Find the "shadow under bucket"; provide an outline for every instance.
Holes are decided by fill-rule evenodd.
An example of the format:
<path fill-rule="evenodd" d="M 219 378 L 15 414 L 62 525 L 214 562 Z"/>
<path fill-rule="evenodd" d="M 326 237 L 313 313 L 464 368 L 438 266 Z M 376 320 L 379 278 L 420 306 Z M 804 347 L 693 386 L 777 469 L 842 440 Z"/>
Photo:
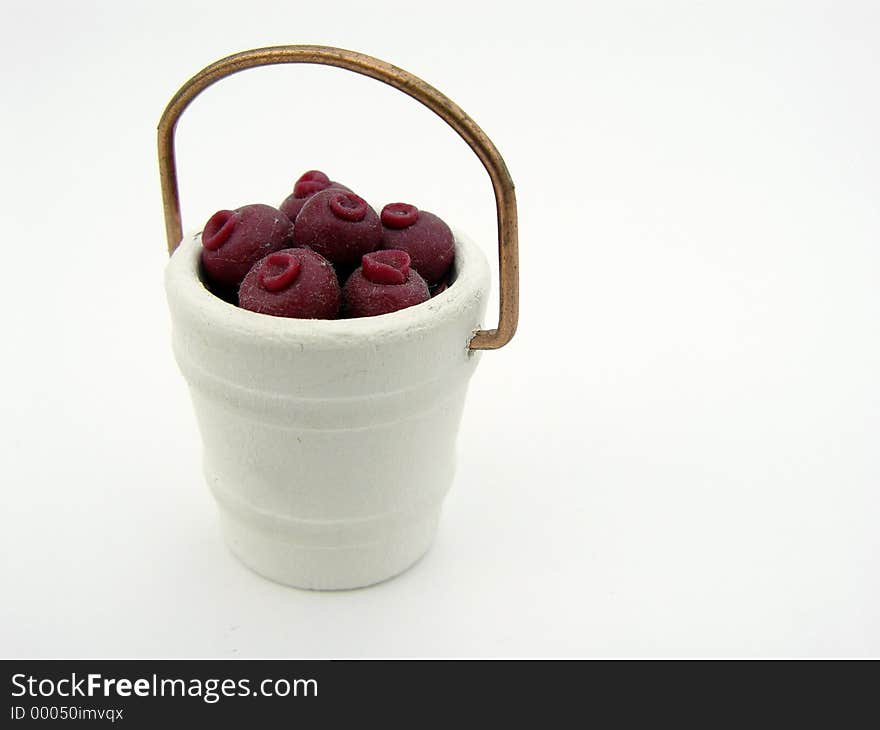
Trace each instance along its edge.
<path fill-rule="evenodd" d="M 165 276 L 175 356 L 189 386 L 204 445 L 204 475 L 219 506 L 225 540 L 243 563 L 262 575 L 287 585 L 315 589 L 343 589 L 371 585 L 404 571 L 426 552 L 434 537 L 443 500 L 454 477 L 456 439 L 468 385 L 482 349 L 497 349 L 513 338 L 518 316 L 517 228 L 514 187 L 499 152 L 478 126 L 453 102 L 425 82 L 390 64 L 355 52 L 320 46 L 283 46 L 236 53 L 205 68 L 184 85 L 167 106 L 159 126 L 159 160 L 170 261 Z M 238 308 L 209 292 L 200 276 L 200 235 L 182 238 L 173 136 L 179 116 L 199 93 L 223 77 L 248 68 L 279 63 L 315 63 L 336 66 L 383 81 L 416 99 L 443 118 L 476 152 L 492 178 L 498 217 L 500 313 L 497 330 L 481 330 L 490 278 L 488 263 L 479 248 L 457 230 L 453 284 L 427 302 L 385 315 L 344 320 L 315 320 L 275 317 Z"/>

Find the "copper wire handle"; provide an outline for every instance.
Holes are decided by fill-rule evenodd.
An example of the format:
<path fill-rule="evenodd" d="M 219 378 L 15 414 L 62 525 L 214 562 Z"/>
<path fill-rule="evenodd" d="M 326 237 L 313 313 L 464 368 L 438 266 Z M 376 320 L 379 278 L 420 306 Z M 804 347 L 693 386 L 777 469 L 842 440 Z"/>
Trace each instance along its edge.
<path fill-rule="evenodd" d="M 445 121 L 465 140 L 482 162 L 492 181 L 496 201 L 500 287 L 499 321 L 497 329 L 477 331 L 470 342 L 470 349 L 498 349 L 510 341 L 516 330 L 518 319 L 518 235 L 516 203 L 514 185 L 502 157 L 492 142 L 473 120 L 457 105 L 437 90 L 414 75 L 378 59 L 352 51 L 330 47 L 309 45 L 289 45 L 250 50 L 226 57 L 206 67 L 186 82 L 167 105 L 158 126 L 158 145 L 160 173 L 169 255 L 177 248 L 182 237 L 182 228 L 174 146 L 174 135 L 177 122 L 185 109 L 200 93 L 220 79 L 249 68 L 286 63 L 305 63 L 335 66 L 376 79 L 405 93 L 430 109 Z"/>

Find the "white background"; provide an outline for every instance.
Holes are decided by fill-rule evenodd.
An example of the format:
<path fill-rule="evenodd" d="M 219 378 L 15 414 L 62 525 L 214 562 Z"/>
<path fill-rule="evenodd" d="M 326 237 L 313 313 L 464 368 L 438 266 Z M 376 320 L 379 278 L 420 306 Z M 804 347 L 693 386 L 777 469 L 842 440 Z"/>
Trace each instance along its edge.
<path fill-rule="evenodd" d="M 3 287 L 0 560 L 0 656 L 372 657 L 377 656 L 854 656 L 880 654 L 880 249 L 880 54 L 880 7 L 868 2 L 563 3 L 251 2 L 4 2 L 0 37 Z M 523 315 L 513 344 L 482 356 L 461 427 L 459 469 L 433 550 L 407 574 L 370 589 L 337 593 L 307 593 L 266 582 L 239 565 L 221 543 L 214 506 L 200 474 L 200 443 L 186 388 L 173 360 L 162 283 L 165 243 L 155 146 L 155 124 L 175 89 L 200 68 L 230 52 L 279 43 L 320 43 L 360 50 L 410 70 L 458 101 L 496 142 L 518 186 Z M 278 204 L 304 169 L 322 168 L 378 205 L 408 199 L 470 232 L 494 258 L 494 211 L 488 178 L 466 146 L 433 114 L 382 84 L 335 69 L 298 66 L 249 71 L 212 87 L 186 112 L 178 134 L 184 226 L 199 229 L 214 210 L 256 201 Z"/>

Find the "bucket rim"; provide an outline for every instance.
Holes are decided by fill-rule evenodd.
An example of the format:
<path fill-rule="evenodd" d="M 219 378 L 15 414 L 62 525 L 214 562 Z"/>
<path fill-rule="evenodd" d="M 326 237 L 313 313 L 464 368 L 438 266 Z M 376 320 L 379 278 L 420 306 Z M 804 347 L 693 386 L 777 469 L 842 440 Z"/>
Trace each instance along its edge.
<path fill-rule="evenodd" d="M 335 344 L 351 341 L 368 341 L 398 337 L 439 326 L 457 318 L 488 292 L 490 278 L 488 262 L 481 248 L 468 236 L 458 229 L 452 228 L 455 240 L 454 280 L 446 290 L 426 301 L 395 312 L 368 317 L 330 320 L 287 318 L 254 312 L 241 308 L 222 299 L 207 289 L 200 275 L 201 231 L 195 231 L 185 236 L 168 261 L 165 272 L 165 288 L 172 310 L 186 310 L 211 326 L 234 330 L 261 338 L 301 344 L 305 342 Z"/>

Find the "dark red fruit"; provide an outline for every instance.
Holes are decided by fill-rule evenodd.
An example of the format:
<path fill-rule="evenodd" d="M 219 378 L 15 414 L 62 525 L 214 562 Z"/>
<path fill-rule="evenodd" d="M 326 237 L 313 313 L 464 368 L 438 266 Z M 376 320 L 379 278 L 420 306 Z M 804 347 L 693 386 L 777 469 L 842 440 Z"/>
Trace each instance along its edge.
<path fill-rule="evenodd" d="M 324 190 L 309 198 L 298 216 L 294 231 L 294 245 L 308 247 L 324 256 L 338 267 L 356 267 L 364 255 L 378 249 L 382 241 L 382 226 L 376 213 L 362 198 L 351 192 L 333 188 Z"/>
<path fill-rule="evenodd" d="M 430 298 L 428 287 L 423 278 L 411 267 L 410 257 L 405 251 L 389 250 L 382 250 L 367 254 L 362 257 L 362 266 L 351 275 L 342 290 L 344 314 L 349 317 L 360 317 L 373 316 L 393 312 L 426 301 Z"/>
<path fill-rule="evenodd" d="M 410 271 L 410 265 L 411 261 L 409 255 L 402 251 L 394 250 L 388 250 L 366 255 L 362 258 L 362 271 L 365 278 L 369 281 L 376 284 L 405 284 Z"/>
<path fill-rule="evenodd" d="M 307 182 L 318 182 L 323 183 L 328 186 L 331 182 L 328 176 L 324 172 L 317 170 L 312 170 L 304 172 L 298 179 L 296 183 Z"/>
<path fill-rule="evenodd" d="M 316 319 L 335 319 L 338 315 L 340 304 L 340 288 L 332 265 L 320 255 L 310 250 L 299 248 L 288 248 L 271 254 L 257 262 L 244 279 L 239 290 L 239 303 L 241 307 L 256 312 L 284 317 Z"/>
<path fill-rule="evenodd" d="M 328 188 L 335 188 L 345 190 L 350 190 L 345 186 L 330 180 L 326 174 L 316 169 L 303 173 L 294 185 L 293 193 L 282 202 L 280 209 L 289 217 L 291 221 L 295 221 L 306 201 L 316 193 Z"/>
<path fill-rule="evenodd" d="M 415 206 L 404 203 L 391 203 L 382 208 L 381 219 L 383 227 L 382 249 L 396 249 L 406 251 L 411 257 L 412 265 L 431 286 L 439 283 L 449 271 L 453 261 L 455 244 L 453 235 L 448 225 L 435 215 L 426 211 L 419 211 Z"/>
<path fill-rule="evenodd" d="M 268 205 L 255 204 L 243 206 L 234 210 L 221 210 L 214 214 L 205 225 L 201 238 L 203 249 L 201 255 L 204 270 L 209 283 L 217 287 L 237 287 L 254 264 L 269 253 L 292 245 L 293 224 L 284 213 Z"/>

